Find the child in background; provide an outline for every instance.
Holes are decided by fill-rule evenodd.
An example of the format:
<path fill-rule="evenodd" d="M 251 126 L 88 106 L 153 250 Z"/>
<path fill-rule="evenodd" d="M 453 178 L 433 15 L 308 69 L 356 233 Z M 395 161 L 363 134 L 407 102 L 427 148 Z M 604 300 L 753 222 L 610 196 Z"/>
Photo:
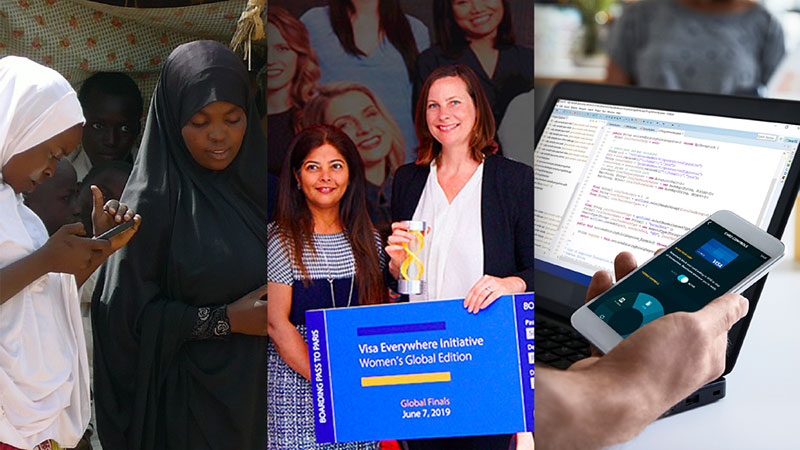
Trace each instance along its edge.
<path fill-rule="evenodd" d="M 78 95 L 86 121 L 81 142 L 83 151 L 79 151 L 71 159 L 76 169 L 79 181 L 84 178 L 92 167 L 105 161 L 122 160 L 133 163 L 132 150 L 141 128 L 140 120 L 143 112 L 143 101 L 141 93 L 135 82 L 126 74 L 115 72 L 100 72 L 88 78 L 83 84 Z"/>
<path fill-rule="evenodd" d="M 62 159 L 58 163 L 52 177 L 44 181 L 32 192 L 24 194 L 24 203 L 37 214 L 44 224 L 49 235 L 53 235 L 61 226 L 81 221 L 80 212 L 77 201 L 77 193 L 78 187 L 76 170 L 67 159 Z M 89 209 L 88 222 L 84 222 L 85 230 L 91 230 L 91 206 L 93 202 L 89 192 Z"/>

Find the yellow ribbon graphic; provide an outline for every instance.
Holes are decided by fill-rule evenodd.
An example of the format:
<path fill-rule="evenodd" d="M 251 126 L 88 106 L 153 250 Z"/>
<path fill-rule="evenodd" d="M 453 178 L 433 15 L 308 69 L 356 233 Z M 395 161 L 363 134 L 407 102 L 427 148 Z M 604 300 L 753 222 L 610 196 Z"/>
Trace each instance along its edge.
<path fill-rule="evenodd" d="M 412 279 L 415 281 L 420 279 L 424 270 L 424 267 L 421 260 L 417 256 L 424 246 L 424 236 L 422 232 L 414 230 L 408 232 L 415 236 L 417 241 L 419 244 L 415 251 L 409 250 L 407 243 L 403 243 L 402 246 L 408 256 L 401 265 L 400 269 L 403 279 L 407 280 L 411 280 L 408 275 L 408 268 L 413 262 L 419 269 L 416 277 Z"/>

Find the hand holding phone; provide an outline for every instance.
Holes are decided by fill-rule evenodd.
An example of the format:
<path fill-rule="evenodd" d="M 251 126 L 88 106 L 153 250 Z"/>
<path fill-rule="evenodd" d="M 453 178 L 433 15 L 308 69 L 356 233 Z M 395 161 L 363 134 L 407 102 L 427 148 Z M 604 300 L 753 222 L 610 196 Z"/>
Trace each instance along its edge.
<path fill-rule="evenodd" d="M 123 232 L 133 227 L 135 223 L 135 220 L 130 220 L 117 225 L 96 237 L 93 239 L 104 239 L 109 240 L 114 237 Z"/>
<path fill-rule="evenodd" d="M 93 239 L 103 239 L 111 241 L 111 253 L 126 245 L 136 232 L 141 221 L 141 217 L 128 207 L 127 205 L 116 200 L 110 200 L 104 203 L 104 197 L 98 186 L 92 185 L 91 188 L 93 199 L 92 220 L 95 233 L 101 232 Z M 128 229 L 133 231 L 125 233 Z"/>
<path fill-rule="evenodd" d="M 573 314 L 572 325 L 603 352 L 607 352 L 624 338 L 651 321 L 670 313 L 698 311 L 714 299 L 728 292 L 741 292 L 761 278 L 771 266 L 783 256 L 784 247 L 781 242 L 729 211 L 720 211 L 709 217 L 662 252 L 622 279 L 612 288 L 600 295 Z"/>

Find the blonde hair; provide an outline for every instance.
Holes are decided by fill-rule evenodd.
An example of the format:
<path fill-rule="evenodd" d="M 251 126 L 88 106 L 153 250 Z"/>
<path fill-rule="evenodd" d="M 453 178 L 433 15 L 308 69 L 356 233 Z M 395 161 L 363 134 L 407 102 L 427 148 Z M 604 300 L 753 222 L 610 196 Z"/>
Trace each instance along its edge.
<path fill-rule="evenodd" d="M 387 156 L 390 174 L 405 162 L 405 146 L 403 137 L 399 127 L 393 117 L 387 110 L 379 99 L 366 86 L 352 82 L 332 82 L 319 87 L 316 93 L 305 106 L 303 112 L 303 128 L 318 124 L 325 124 L 325 117 L 328 107 L 333 99 L 350 92 L 360 92 L 369 98 L 387 122 L 391 136 L 391 148 Z"/>

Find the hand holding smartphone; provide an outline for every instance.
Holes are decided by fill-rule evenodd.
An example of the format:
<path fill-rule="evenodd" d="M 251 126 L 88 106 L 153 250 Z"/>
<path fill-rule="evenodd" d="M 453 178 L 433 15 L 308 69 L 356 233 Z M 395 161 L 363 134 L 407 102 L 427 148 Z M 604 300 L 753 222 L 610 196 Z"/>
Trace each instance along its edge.
<path fill-rule="evenodd" d="M 601 351 L 608 352 L 623 339 L 649 322 L 669 313 L 680 311 L 695 312 L 714 299 L 728 292 L 740 293 L 757 281 L 784 255 L 785 247 L 780 241 L 731 212 L 719 211 L 705 220 L 664 250 L 622 279 L 617 284 L 576 311 L 572 317 L 572 325 Z"/>
<path fill-rule="evenodd" d="M 113 227 L 100 235 L 95 237 L 94 239 L 102 239 L 109 240 L 114 237 L 123 232 L 133 227 L 134 225 L 134 220 L 129 220 Z"/>

